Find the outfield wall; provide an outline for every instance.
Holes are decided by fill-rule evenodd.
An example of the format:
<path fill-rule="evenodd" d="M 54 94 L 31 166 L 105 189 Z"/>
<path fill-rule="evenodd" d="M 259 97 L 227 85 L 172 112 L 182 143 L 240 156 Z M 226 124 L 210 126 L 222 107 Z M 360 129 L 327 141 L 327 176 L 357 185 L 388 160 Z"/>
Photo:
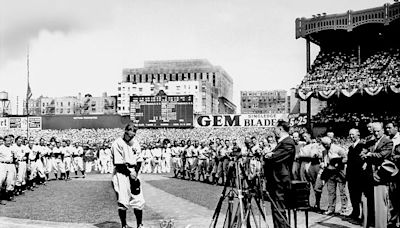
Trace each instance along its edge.
<path fill-rule="evenodd" d="M 84 128 L 88 129 L 109 128 L 123 128 L 125 124 L 129 122 L 130 118 L 129 116 L 111 115 L 88 115 L 82 116 L 58 115 L 56 116 L 42 116 L 42 129 L 80 129 Z"/>
<path fill-rule="evenodd" d="M 109 128 L 123 128 L 125 124 L 129 122 L 130 118 L 129 116 L 111 115 L 44 115 L 42 116 L 29 117 L 30 121 L 30 129 L 55 129 L 59 130 L 66 129 L 80 129 L 84 128 L 88 129 Z M 0 128 L 18 128 L 25 129 L 27 128 L 26 124 L 27 120 L 26 116 L 9 116 L 11 117 L 2 118 L 0 123 L 2 123 Z"/>

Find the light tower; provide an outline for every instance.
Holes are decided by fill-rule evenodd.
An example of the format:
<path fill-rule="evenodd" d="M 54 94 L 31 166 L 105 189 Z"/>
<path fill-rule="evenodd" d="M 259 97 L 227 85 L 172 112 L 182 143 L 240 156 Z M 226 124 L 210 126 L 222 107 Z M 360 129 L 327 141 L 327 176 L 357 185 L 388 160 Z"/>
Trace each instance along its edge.
<path fill-rule="evenodd" d="M 4 91 L 0 92 L 0 116 L 3 117 L 7 115 L 9 113 L 7 113 L 9 106 L 10 102 L 8 98 L 8 93 Z"/>

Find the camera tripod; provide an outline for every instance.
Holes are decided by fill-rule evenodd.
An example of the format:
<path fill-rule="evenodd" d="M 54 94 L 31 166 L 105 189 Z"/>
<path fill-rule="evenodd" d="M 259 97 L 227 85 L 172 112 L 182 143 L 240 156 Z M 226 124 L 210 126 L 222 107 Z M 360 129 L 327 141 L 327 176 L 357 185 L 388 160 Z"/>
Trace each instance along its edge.
<path fill-rule="evenodd" d="M 238 161 L 234 161 L 229 167 L 226 181 L 221 195 L 211 221 L 210 228 L 216 228 L 219 216 L 224 200 L 228 197 L 228 205 L 226 214 L 223 225 L 224 228 L 240 228 L 245 227 L 249 228 L 253 226 L 257 228 L 262 226 L 262 224 L 266 224 L 265 207 L 265 202 L 262 187 L 262 178 L 255 176 L 253 180 L 249 180 L 244 170 L 244 168 Z M 254 203 L 259 212 L 258 215 L 258 220 L 253 207 Z"/>

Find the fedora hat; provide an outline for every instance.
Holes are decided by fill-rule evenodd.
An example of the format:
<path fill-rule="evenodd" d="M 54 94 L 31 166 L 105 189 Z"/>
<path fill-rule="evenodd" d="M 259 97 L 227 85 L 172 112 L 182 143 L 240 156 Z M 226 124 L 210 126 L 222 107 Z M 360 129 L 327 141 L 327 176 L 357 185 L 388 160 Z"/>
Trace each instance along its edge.
<path fill-rule="evenodd" d="M 378 169 L 377 174 L 381 181 L 382 180 L 387 180 L 397 175 L 399 171 L 399 170 L 396 165 L 392 162 L 388 160 L 385 160 Z"/>

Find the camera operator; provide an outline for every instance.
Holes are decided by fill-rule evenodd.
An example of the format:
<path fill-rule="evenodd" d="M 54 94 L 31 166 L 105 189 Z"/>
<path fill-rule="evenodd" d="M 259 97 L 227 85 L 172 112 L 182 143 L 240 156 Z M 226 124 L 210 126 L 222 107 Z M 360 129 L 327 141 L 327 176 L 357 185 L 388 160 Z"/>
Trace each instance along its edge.
<path fill-rule="evenodd" d="M 274 133 L 278 143 L 271 153 L 266 154 L 264 157 L 264 170 L 267 183 L 267 189 L 271 196 L 271 200 L 275 203 L 271 203 L 271 208 L 274 226 L 276 228 L 290 228 L 289 224 L 288 224 L 285 210 L 289 191 L 291 188 L 291 172 L 295 154 L 295 141 L 288 135 L 289 128 L 289 124 L 283 120 L 279 120 L 277 125 L 274 129 Z"/>

